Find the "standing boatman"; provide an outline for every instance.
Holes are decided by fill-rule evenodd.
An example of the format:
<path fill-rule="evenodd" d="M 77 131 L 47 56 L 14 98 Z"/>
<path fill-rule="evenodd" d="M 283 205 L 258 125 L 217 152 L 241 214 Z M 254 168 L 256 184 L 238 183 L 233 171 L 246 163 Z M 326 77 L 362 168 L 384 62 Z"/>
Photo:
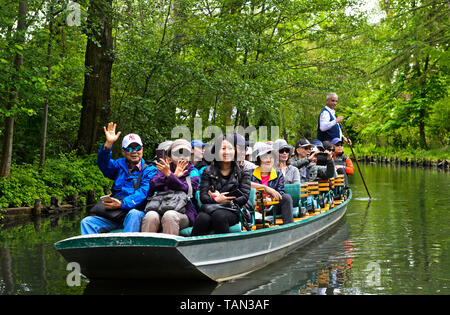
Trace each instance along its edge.
<path fill-rule="evenodd" d="M 336 93 L 328 93 L 326 100 L 326 106 L 322 110 L 319 116 L 318 123 L 317 134 L 317 138 L 321 141 L 329 141 L 333 143 L 338 143 L 339 138 L 340 139 L 347 143 L 350 147 L 352 151 L 353 156 L 355 160 L 363 182 L 370 199 L 372 199 L 359 166 L 358 161 L 352 147 L 352 143 L 350 139 L 346 138 L 343 134 L 342 129 L 347 136 L 347 134 L 343 125 L 342 127 L 338 124 L 343 122 L 344 118 L 343 116 L 335 117 L 335 108 L 338 101 L 338 97 Z"/>
<path fill-rule="evenodd" d="M 335 138 L 341 139 L 350 145 L 352 144 L 351 140 L 346 138 L 342 133 L 339 123 L 343 122 L 344 118 L 343 116 L 336 117 L 335 113 L 335 109 L 338 102 L 338 97 L 336 93 L 328 93 L 326 100 L 326 106 L 322 110 L 319 115 L 317 132 L 317 139 L 321 141 L 330 141 Z"/>

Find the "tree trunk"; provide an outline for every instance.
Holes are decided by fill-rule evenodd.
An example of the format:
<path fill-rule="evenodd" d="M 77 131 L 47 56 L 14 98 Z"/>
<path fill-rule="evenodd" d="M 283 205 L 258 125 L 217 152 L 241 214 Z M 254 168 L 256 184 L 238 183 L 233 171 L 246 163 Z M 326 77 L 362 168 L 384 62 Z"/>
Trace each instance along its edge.
<path fill-rule="evenodd" d="M 10 116 L 5 118 L 5 127 L 3 139 L 2 148 L 3 153 L 1 163 L 0 176 L 7 178 L 10 176 L 10 171 L 12 159 L 12 148 L 13 140 L 14 120 L 14 116 Z"/>
<path fill-rule="evenodd" d="M 113 61 L 112 15 L 112 0 L 95 0 L 91 2 L 88 14 L 88 38 L 85 56 L 85 79 L 82 100 L 82 109 L 77 144 L 79 154 L 94 152 L 95 148 L 96 142 L 100 136 L 102 128 L 110 118 L 110 98 L 111 72 Z"/>
<path fill-rule="evenodd" d="M 14 126 L 15 118 L 13 114 L 5 117 L 5 126 L 2 144 L 2 151 L 3 153 L 0 166 L 0 176 L 7 178 L 10 176 L 10 172 L 12 160 L 12 153 L 14 130 Z M 27 0 L 20 0 L 18 7 L 17 42 L 19 44 L 23 44 L 25 41 L 26 19 L 27 9 Z M 7 110 L 11 109 L 16 101 L 18 96 L 18 90 L 15 86 L 10 92 L 9 102 L 7 105 Z M 16 53 L 14 63 L 17 74 L 18 73 L 23 62 L 23 54 Z"/>
<path fill-rule="evenodd" d="M 44 101 L 43 119 L 42 122 L 41 135 L 40 152 L 39 171 L 41 172 L 43 169 L 45 164 L 46 154 L 47 129 L 48 121 L 48 109 L 49 99 L 47 95 Z M 49 41 L 47 47 L 47 68 L 46 81 L 50 80 L 51 56 L 53 40 L 54 10 L 54 6 L 52 2 L 49 8 L 49 16 L 48 14 L 49 21 Z"/>
<path fill-rule="evenodd" d="M 425 123 L 427 116 L 426 108 L 424 107 L 427 105 L 422 105 L 422 106 L 419 112 L 419 139 L 420 147 L 423 149 L 427 150 L 428 148 L 426 140 L 425 127 Z M 422 91 L 420 95 L 422 99 L 426 99 L 427 95 L 425 86 L 426 84 L 426 79 L 428 71 L 429 63 L 429 55 L 427 54 L 425 61 L 424 68 L 421 74 L 419 72 L 419 80 L 420 86 Z M 419 68 L 420 70 L 420 65 Z"/>
<path fill-rule="evenodd" d="M 186 8 L 186 1 L 184 0 L 174 0 L 173 5 L 173 19 L 176 24 L 178 24 L 178 26 L 173 43 L 171 48 L 174 55 L 179 55 L 181 51 L 181 46 L 182 40 L 185 36 L 184 31 L 183 33 L 184 26 L 186 23 L 186 16 L 185 12 Z"/>
<path fill-rule="evenodd" d="M 44 102 L 44 108 L 42 125 L 41 134 L 40 152 L 39 171 L 41 172 L 43 169 L 45 164 L 46 154 L 46 147 L 47 135 L 48 115 L 48 98 L 46 98 Z"/>
<path fill-rule="evenodd" d="M 282 136 L 284 140 L 288 141 L 288 135 L 286 130 L 285 115 L 285 111 L 283 107 L 282 108 L 281 112 L 282 126 Z"/>

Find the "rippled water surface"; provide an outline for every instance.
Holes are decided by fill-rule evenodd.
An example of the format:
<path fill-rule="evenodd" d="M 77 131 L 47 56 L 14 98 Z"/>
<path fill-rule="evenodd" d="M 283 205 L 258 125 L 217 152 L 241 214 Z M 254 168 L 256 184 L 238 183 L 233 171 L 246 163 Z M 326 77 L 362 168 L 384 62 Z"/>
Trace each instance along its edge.
<path fill-rule="evenodd" d="M 354 193 L 345 217 L 333 230 L 283 259 L 261 270 L 241 278 L 214 286 L 171 286 L 163 290 L 136 283 L 126 283 L 90 282 L 83 278 L 79 286 L 68 287 L 66 280 L 69 273 L 66 262 L 53 248 L 54 242 L 79 233 L 79 222 L 84 216 L 84 211 L 77 211 L 65 216 L 42 220 L 15 227 L 3 227 L 0 231 L 0 294 L 65 294 L 116 293 L 245 294 L 287 294 L 291 295 L 314 294 L 450 294 L 450 252 L 449 248 L 450 224 L 450 173 L 436 170 L 368 165 L 360 165 L 373 198 L 370 203 L 358 172 L 349 179 Z"/>

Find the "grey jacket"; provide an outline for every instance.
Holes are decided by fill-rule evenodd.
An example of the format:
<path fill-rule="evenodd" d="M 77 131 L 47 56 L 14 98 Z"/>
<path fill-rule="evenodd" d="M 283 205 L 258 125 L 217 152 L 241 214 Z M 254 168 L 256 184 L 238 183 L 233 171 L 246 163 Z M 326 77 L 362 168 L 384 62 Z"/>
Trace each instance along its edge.
<path fill-rule="evenodd" d="M 292 165 L 288 165 L 285 172 L 284 177 L 285 184 L 295 184 L 300 183 L 300 173 L 298 168 Z M 281 173 L 281 169 L 279 168 L 276 169 L 279 170 Z"/>
<path fill-rule="evenodd" d="M 299 171 L 301 183 L 303 183 L 313 181 L 317 178 L 318 169 L 317 165 L 313 162 L 309 161 L 309 159 L 305 157 L 306 158 L 299 159 L 296 155 L 294 158 L 290 159 L 290 165 L 297 167 Z"/>
<path fill-rule="evenodd" d="M 333 178 L 335 175 L 335 168 L 333 159 L 327 161 L 327 165 L 323 166 L 318 166 L 313 162 L 309 161 L 307 157 L 300 159 L 296 157 L 290 159 L 290 165 L 297 167 L 299 170 L 301 180 L 301 184 L 302 183 L 324 179 Z"/>

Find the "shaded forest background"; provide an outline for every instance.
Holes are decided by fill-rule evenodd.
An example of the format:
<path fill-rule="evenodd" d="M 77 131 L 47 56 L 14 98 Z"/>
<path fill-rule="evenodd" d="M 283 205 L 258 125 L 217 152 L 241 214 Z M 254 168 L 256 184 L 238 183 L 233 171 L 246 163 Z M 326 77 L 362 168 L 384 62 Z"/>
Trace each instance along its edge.
<path fill-rule="evenodd" d="M 301 137 L 316 138 L 317 116 L 329 91 L 339 94 L 338 114 L 346 117 L 346 129 L 356 146 L 382 150 L 442 150 L 447 154 L 450 140 L 449 71 L 449 30 L 450 0 L 375 0 L 375 11 L 368 11 L 363 1 L 349 0 L 95 0 L 64 1 L 56 0 L 1 0 L 0 5 L 0 97 L 1 177 L 10 178 L 13 168 L 23 166 L 34 171 L 54 173 L 59 161 L 67 170 L 68 160 L 89 158 L 104 140 L 102 127 L 109 121 L 116 121 L 122 134 L 136 132 L 142 136 L 148 157 L 159 142 L 170 139 L 172 127 L 184 124 L 193 130 L 194 118 L 202 118 L 203 126 L 279 126 L 281 135 L 292 144 Z"/>

